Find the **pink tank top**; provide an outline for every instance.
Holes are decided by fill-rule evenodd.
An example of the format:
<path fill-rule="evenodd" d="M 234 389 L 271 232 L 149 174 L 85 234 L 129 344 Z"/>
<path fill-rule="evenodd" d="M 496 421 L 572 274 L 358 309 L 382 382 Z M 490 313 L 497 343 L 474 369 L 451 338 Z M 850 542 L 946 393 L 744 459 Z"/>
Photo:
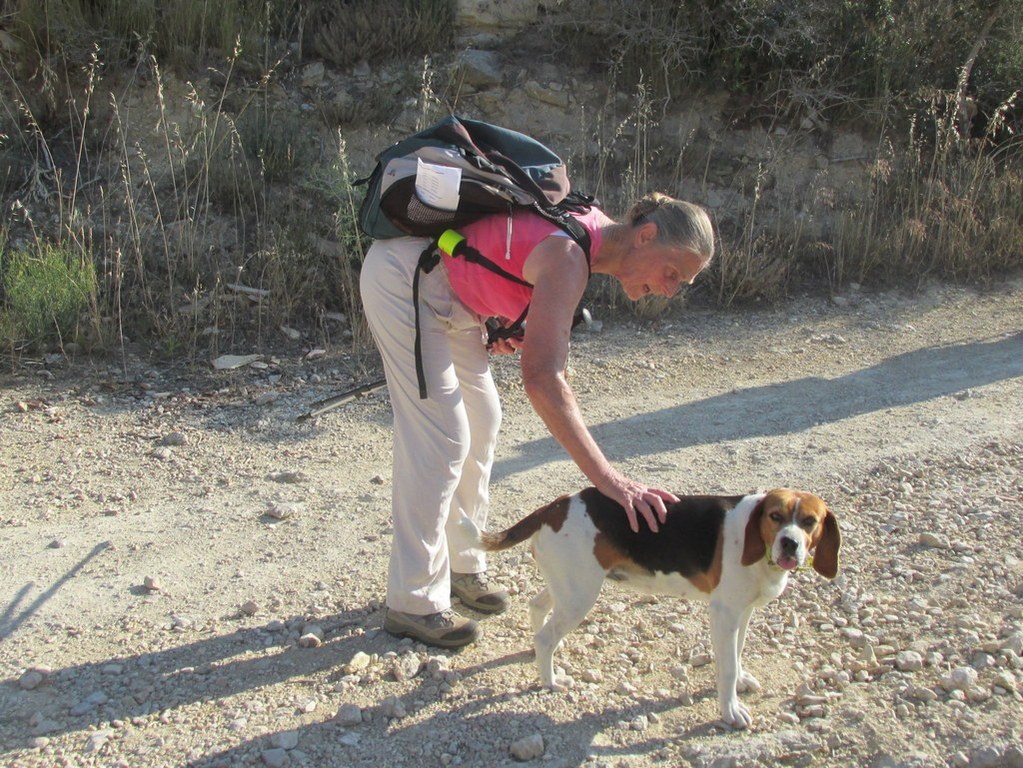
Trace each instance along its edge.
<path fill-rule="evenodd" d="M 559 227 L 528 209 L 516 209 L 510 217 L 499 214 L 492 215 L 458 229 L 470 245 L 507 272 L 521 278 L 524 265 L 529 255 L 540 242 L 550 236 L 568 236 Z M 532 288 L 520 285 L 462 258 L 452 257 L 445 254 L 444 259 L 452 288 L 462 302 L 482 317 L 499 317 L 515 321 L 524 312 L 531 299 Z M 602 240 L 602 226 L 612 221 L 596 207 L 586 213 L 575 216 L 591 236 L 591 256 L 599 250 Z"/>

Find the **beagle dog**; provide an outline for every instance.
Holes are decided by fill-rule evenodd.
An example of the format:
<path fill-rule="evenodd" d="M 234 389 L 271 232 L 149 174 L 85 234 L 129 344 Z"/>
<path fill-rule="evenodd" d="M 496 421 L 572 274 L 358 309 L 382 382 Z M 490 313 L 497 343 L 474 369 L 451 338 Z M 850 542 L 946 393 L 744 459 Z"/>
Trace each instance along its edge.
<path fill-rule="evenodd" d="M 550 502 L 501 533 L 483 532 L 463 513 L 460 526 L 475 547 L 490 551 L 504 550 L 530 538 L 536 563 L 547 584 L 529 603 L 541 684 L 558 691 L 565 686 L 555 678 L 553 656 L 562 639 L 579 626 L 596 601 L 605 578 L 639 592 L 694 598 L 709 603 L 712 644 L 716 666 L 718 697 L 722 721 L 736 728 L 750 727 L 753 719 L 737 693 L 761 688 L 755 678 L 743 669 L 740 659 L 752 611 L 782 594 L 790 572 L 808 564 L 829 580 L 837 575 L 841 536 L 836 519 L 823 500 L 811 493 L 784 488 L 746 496 L 689 495 L 669 505 L 667 519 L 656 534 L 645 528 L 633 533 L 622 507 L 593 488 Z"/>

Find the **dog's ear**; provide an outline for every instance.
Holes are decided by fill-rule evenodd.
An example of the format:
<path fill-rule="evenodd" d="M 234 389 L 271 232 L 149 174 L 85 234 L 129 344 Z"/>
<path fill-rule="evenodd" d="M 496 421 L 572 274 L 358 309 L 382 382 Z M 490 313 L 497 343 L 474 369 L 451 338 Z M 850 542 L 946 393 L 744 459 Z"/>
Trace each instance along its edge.
<path fill-rule="evenodd" d="M 833 579 L 837 575 L 839 567 L 839 552 L 841 545 L 841 535 L 835 515 L 829 509 L 824 520 L 824 532 L 815 549 L 813 561 L 813 568 L 821 575 L 828 579 Z"/>
<path fill-rule="evenodd" d="M 746 525 L 744 546 L 741 560 L 742 566 L 749 566 L 764 558 L 767 552 L 766 547 L 761 531 L 761 522 L 763 514 L 764 500 L 763 498 L 752 511 Z"/>

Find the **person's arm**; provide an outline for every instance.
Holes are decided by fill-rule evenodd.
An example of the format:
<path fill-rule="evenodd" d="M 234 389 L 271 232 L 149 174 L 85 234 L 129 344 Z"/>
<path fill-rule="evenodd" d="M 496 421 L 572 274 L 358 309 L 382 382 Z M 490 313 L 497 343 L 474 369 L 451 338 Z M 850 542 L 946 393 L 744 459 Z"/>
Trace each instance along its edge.
<path fill-rule="evenodd" d="M 526 263 L 523 277 L 534 285 L 527 321 L 526 339 L 520 344 L 523 386 L 532 405 L 551 433 L 595 487 L 624 507 L 632 530 L 639 531 L 637 513 L 642 516 L 651 530 L 658 531 L 658 523 L 666 519 L 665 501 L 677 500 L 673 494 L 641 484 L 625 477 L 612 467 L 585 425 L 575 397 L 565 377 L 573 315 L 586 287 L 588 276 L 585 256 L 581 248 L 569 238 L 549 237 L 536 247 Z"/>

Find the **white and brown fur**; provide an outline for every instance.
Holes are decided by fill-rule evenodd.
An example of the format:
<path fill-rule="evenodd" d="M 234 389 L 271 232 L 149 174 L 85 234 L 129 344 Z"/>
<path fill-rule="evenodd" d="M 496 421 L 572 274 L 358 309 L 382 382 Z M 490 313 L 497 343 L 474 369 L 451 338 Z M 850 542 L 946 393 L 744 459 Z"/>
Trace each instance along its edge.
<path fill-rule="evenodd" d="M 760 688 L 758 681 L 741 667 L 741 655 L 752 610 L 779 596 L 786 587 L 789 571 L 805 565 L 814 551 L 812 568 L 828 579 L 836 577 L 841 537 L 835 517 L 822 499 L 811 493 L 784 488 L 743 496 L 693 495 L 669 505 L 667 520 L 655 534 L 642 524 L 639 533 L 630 530 L 623 508 L 591 487 L 573 495 L 560 497 L 499 534 L 482 532 L 464 515 L 460 524 L 477 547 L 490 551 L 503 550 L 530 539 L 537 566 L 546 580 L 546 587 L 529 602 L 541 683 L 556 690 L 563 686 L 555 680 L 553 658 L 560 641 L 579 625 L 595 603 L 605 579 L 611 579 L 635 591 L 699 599 L 709 603 L 712 642 L 717 671 L 717 689 L 722 719 L 731 726 L 745 728 L 753 722 L 748 709 L 738 700 L 738 693 Z"/>

